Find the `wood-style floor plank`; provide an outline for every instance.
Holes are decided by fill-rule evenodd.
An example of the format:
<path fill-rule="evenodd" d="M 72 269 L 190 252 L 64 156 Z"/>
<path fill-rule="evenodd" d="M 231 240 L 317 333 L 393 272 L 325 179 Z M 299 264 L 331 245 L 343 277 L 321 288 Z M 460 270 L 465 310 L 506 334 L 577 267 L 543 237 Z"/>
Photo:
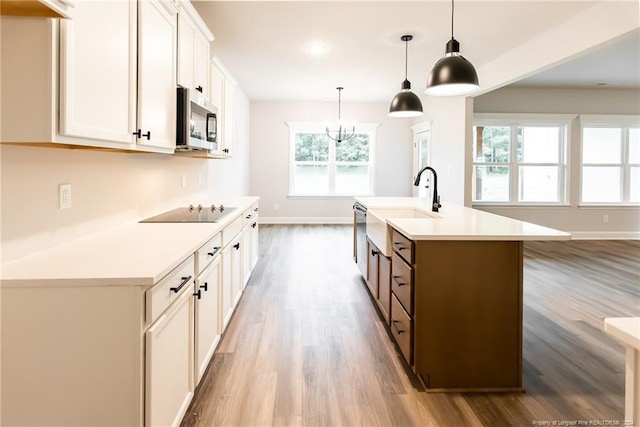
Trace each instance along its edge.
<path fill-rule="evenodd" d="M 525 393 L 425 393 L 405 364 L 390 338 L 352 258 L 352 230 L 351 226 L 268 225 L 260 227 L 260 258 L 233 317 L 182 423 L 186 426 L 529 426 L 537 422 L 619 422 L 622 426 L 624 393 L 624 348 L 603 331 L 603 317 L 640 316 L 640 241 L 619 241 L 526 242 L 525 246 L 523 368 Z"/>

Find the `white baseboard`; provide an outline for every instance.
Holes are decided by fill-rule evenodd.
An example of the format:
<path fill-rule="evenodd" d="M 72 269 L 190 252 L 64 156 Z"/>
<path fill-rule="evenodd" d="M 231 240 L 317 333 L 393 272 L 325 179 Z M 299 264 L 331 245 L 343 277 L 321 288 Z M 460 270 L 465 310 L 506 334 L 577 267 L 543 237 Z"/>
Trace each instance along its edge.
<path fill-rule="evenodd" d="M 628 231 L 630 232 L 601 232 L 570 232 L 573 240 L 636 240 L 640 239 L 640 232 Z"/>
<path fill-rule="evenodd" d="M 353 217 L 264 217 L 260 216 L 259 219 L 260 224 L 353 224 Z"/>

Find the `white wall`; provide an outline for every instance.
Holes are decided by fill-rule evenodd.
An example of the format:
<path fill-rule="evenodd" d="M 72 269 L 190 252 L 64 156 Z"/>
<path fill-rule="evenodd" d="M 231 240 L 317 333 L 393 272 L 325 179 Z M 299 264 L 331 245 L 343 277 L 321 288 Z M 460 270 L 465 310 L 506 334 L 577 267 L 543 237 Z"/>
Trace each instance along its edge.
<path fill-rule="evenodd" d="M 640 237 L 640 209 L 636 207 L 612 207 L 606 208 L 578 207 L 580 192 L 579 182 L 580 164 L 580 128 L 578 118 L 572 124 L 571 139 L 569 149 L 569 196 L 569 206 L 548 208 L 544 207 L 477 207 L 484 210 L 510 217 L 572 232 L 577 237 Z M 475 98 L 473 110 L 477 113 L 547 113 L 640 115 L 640 90 L 604 89 L 540 89 L 511 87 L 498 90 Z M 603 215 L 609 216 L 609 222 L 603 222 Z"/>
<path fill-rule="evenodd" d="M 1 229 L 2 263 L 127 222 L 133 222 L 191 202 L 210 200 L 215 203 L 220 197 L 248 195 L 249 135 L 249 100 L 239 90 L 235 104 L 237 123 L 234 144 L 234 157 L 230 159 L 199 159 L 157 154 L 137 154 L 79 149 L 28 147 L 9 145 L 0 145 L 1 203 Z M 70 183 L 72 187 L 72 208 L 58 210 L 58 186 L 62 183 Z M 182 173 L 187 176 L 186 188 L 181 187 Z"/>
<path fill-rule="evenodd" d="M 289 197 L 289 128 L 285 122 L 320 122 L 336 120 L 337 114 L 337 102 L 301 102 L 266 101 L 251 103 L 251 147 L 250 194 L 261 197 L 261 221 L 332 222 L 349 220 L 352 215 L 353 198 L 303 198 Z M 412 189 L 412 172 L 411 168 L 412 144 L 411 119 L 388 118 L 388 103 L 342 103 L 342 115 L 344 119 L 364 123 L 379 123 L 376 141 L 375 196 L 410 196 Z M 276 204 L 280 207 L 275 209 Z"/>

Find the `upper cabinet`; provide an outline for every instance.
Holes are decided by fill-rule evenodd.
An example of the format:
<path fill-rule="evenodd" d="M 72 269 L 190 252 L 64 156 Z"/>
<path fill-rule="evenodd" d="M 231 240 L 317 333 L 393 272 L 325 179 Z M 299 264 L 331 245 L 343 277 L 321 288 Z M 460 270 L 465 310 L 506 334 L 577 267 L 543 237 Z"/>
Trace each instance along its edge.
<path fill-rule="evenodd" d="M 175 146 L 177 8 L 173 2 L 160 0 L 140 1 L 131 0 L 120 2 L 77 2 L 71 13 L 71 20 L 60 21 L 2 17 L 2 103 L 13 107 L 3 112 L 1 141 L 7 143 L 47 143 L 166 153 L 173 153 Z"/>
<path fill-rule="evenodd" d="M 73 3 L 67 0 L 3 0 L 0 9 L 0 14 L 4 16 L 40 17 L 61 18 L 69 18 L 69 8 L 73 7 Z"/>
<path fill-rule="evenodd" d="M 233 152 L 233 143 L 235 122 L 234 109 L 234 98 L 237 84 L 231 75 L 217 57 L 214 57 L 212 61 L 211 76 L 211 99 L 213 104 L 218 106 L 218 149 L 215 155 L 226 157 L 232 156 Z"/>
<path fill-rule="evenodd" d="M 214 38 L 212 34 L 193 7 L 190 2 L 181 2 L 179 7 L 178 20 L 178 72 L 177 81 L 179 85 L 185 88 L 197 90 L 202 93 L 206 98 L 210 99 L 210 78 L 209 74 L 210 52 L 210 44 Z"/>

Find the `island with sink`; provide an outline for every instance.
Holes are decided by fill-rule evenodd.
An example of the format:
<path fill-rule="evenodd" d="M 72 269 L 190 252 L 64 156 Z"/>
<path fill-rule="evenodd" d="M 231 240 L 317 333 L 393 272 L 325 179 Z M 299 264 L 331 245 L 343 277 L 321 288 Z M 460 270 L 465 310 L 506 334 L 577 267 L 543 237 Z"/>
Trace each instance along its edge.
<path fill-rule="evenodd" d="M 412 197 L 355 197 L 356 203 L 366 209 L 366 255 L 354 250 L 354 258 L 367 256 L 365 280 L 371 295 L 407 364 L 429 392 L 464 391 L 522 391 L 523 242 L 529 240 L 570 240 L 569 233 L 453 204 L 445 204 L 435 209 L 435 201 Z"/>

